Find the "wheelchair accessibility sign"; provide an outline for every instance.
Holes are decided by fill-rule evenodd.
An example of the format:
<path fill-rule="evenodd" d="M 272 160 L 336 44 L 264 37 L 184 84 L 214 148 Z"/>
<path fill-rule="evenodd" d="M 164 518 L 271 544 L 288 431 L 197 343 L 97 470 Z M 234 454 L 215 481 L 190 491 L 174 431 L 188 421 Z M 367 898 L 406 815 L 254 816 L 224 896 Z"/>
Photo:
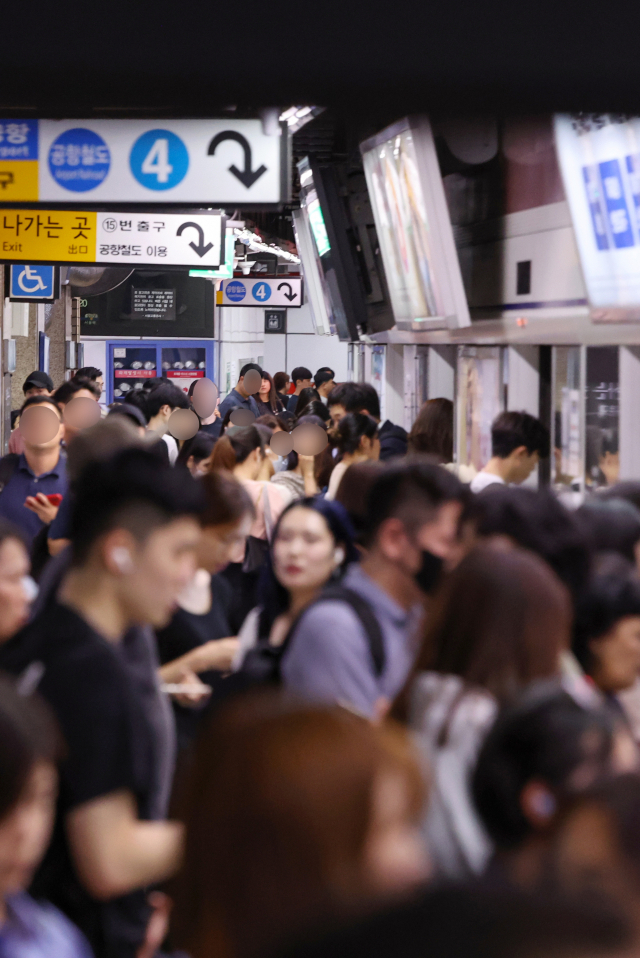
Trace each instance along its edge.
<path fill-rule="evenodd" d="M 53 302 L 60 296 L 60 287 L 59 268 L 54 266 L 38 265 L 12 265 L 8 267 L 10 272 L 9 285 L 9 299 L 13 302 Z"/>

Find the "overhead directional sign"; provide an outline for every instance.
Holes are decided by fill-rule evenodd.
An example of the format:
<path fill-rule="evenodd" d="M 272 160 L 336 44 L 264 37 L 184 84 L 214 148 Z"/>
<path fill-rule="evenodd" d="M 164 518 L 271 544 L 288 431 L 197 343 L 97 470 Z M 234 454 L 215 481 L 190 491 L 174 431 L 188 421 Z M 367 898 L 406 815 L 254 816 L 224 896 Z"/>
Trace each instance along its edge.
<path fill-rule="evenodd" d="M 118 264 L 217 268 L 224 258 L 225 216 L 219 212 L 204 213 L 124 212 L 97 213 L 90 211 L 48 210 L 0 210 L 0 262 L 22 262 Z"/>
<path fill-rule="evenodd" d="M 12 302 L 53 302 L 60 294 L 60 286 L 59 271 L 56 266 L 19 264 L 8 267 L 9 273 L 9 297 Z"/>
<path fill-rule="evenodd" d="M 265 133 L 261 120 L 29 120 L 0 120 L 0 202 L 131 203 L 189 203 L 238 206 L 277 205 L 289 199 L 288 125 L 280 124 L 273 136 Z"/>
<path fill-rule="evenodd" d="M 296 308 L 302 306 L 302 280 L 298 278 L 280 279 L 260 279 L 245 276 L 241 278 L 223 281 L 221 285 L 222 298 L 219 304 L 225 306 L 260 306 Z"/>

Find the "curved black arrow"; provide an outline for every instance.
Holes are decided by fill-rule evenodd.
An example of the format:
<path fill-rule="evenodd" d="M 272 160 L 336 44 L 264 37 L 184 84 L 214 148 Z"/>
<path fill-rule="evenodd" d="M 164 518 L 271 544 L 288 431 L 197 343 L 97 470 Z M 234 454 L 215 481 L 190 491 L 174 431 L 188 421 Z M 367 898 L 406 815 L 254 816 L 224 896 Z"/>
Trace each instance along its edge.
<path fill-rule="evenodd" d="M 180 225 L 177 231 L 176 235 L 181 236 L 184 230 L 190 227 L 196 229 L 199 235 L 199 240 L 198 244 L 191 242 L 189 244 L 197 254 L 199 257 L 203 257 L 213 246 L 211 242 L 205 245 L 204 242 L 204 232 L 201 226 L 195 222 L 189 221 Z"/>
<path fill-rule="evenodd" d="M 278 292 L 285 286 L 289 288 L 289 293 L 284 292 L 284 296 L 290 301 L 296 298 L 298 294 L 293 292 L 292 287 L 289 282 L 282 282 L 277 288 Z"/>
<path fill-rule="evenodd" d="M 252 170 L 252 155 L 250 143 L 242 134 L 232 130 L 219 132 L 211 141 L 207 150 L 208 155 L 214 155 L 219 144 L 228 140 L 232 140 L 240 144 L 244 152 L 244 171 L 240 171 L 234 164 L 227 169 L 249 189 L 268 169 L 262 164 L 256 171 Z"/>

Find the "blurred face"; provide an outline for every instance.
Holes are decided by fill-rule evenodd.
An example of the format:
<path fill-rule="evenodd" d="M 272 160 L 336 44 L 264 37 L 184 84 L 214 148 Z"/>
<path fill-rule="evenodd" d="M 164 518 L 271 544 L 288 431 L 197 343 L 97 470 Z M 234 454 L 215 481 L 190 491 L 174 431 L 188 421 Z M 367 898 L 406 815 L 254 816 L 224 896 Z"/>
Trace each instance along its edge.
<path fill-rule="evenodd" d="M 244 557 L 246 542 L 252 523 L 251 515 L 247 514 L 238 522 L 215 526 L 208 526 L 203 529 L 197 552 L 198 560 L 198 566 L 207 570 L 212 574 L 216 574 L 221 571 L 231 562 L 240 562 Z"/>
<path fill-rule="evenodd" d="M 55 403 L 51 402 L 27 407 L 22 414 L 20 424 L 25 446 L 26 452 L 40 452 L 55 448 L 59 446 L 64 434 L 64 430 L 59 409 Z"/>
<path fill-rule="evenodd" d="M 346 410 L 344 406 L 340 404 L 334 404 L 329 407 L 330 412 L 333 426 L 335 427 L 339 422 L 346 414 Z"/>
<path fill-rule="evenodd" d="M 29 599 L 24 582 L 25 577 L 29 574 L 30 564 L 27 552 L 23 544 L 16 539 L 6 539 L 0 546 L 0 643 L 7 641 L 27 622 L 29 610 Z"/>
<path fill-rule="evenodd" d="M 448 562 L 454 558 L 457 542 L 457 532 L 462 507 L 461 503 L 453 501 L 444 503 L 437 509 L 432 518 L 415 529 L 407 527 L 400 518 L 391 518 L 382 524 L 374 547 L 374 551 L 380 551 L 386 559 L 396 564 L 412 577 L 420 570 L 423 561 L 422 550 L 428 551 Z"/>
<path fill-rule="evenodd" d="M 409 789 L 406 780 L 399 772 L 386 770 L 379 773 L 374 788 L 371 826 L 365 849 L 365 865 L 370 885 L 375 893 L 388 896 L 404 893 L 424 883 L 430 876 L 430 864 L 417 822 L 411 817 Z"/>
<path fill-rule="evenodd" d="M 276 578 L 288 590 L 312 591 L 320 588 L 327 582 L 337 565 L 335 541 L 323 517 L 313 510 L 297 506 L 287 513 L 281 521 L 273 547 L 273 559 Z"/>
<path fill-rule="evenodd" d="M 177 598 L 190 581 L 196 569 L 196 552 L 200 537 L 200 527 L 193 518 L 184 517 L 172 521 L 154 531 L 140 544 L 123 530 L 116 530 L 106 545 L 105 552 L 111 569 L 118 575 L 120 597 L 126 609 L 129 622 L 162 627 L 168 623 L 177 606 Z M 124 563 L 122 553 L 118 553 L 118 562 L 113 561 L 113 546 L 125 548 Z"/>
<path fill-rule="evenodd" d="M 604 692 L 614 693 L 633 686 L 640 672 L 640 616 L 628 616 L 619 620 L 605 636 L 590 642 L 590 649 L 594 662 L 591 672 L 592 677 L 596 683 Z"/>
<path fill-rule="evenodd" d="M 40 761 L 33 767 L 17 804 L 0 823 L 0 897 L 27 889 L 49 841 L 54 818 L 57 787 L 57 772 L 51 763 Z"/>

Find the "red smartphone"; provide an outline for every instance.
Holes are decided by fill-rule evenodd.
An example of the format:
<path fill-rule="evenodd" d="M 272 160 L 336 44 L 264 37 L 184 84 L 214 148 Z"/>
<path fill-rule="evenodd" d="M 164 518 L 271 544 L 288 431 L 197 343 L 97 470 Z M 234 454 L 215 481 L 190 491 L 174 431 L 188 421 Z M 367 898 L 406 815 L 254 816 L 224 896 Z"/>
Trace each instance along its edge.
<path fill-rule="evenodd" d="M 63 495 L 58 493 L 54 494 L 50 494 L 46 495 L 46 497 L 50 503 L 54 506 L 59 507 L 63 499 Z"/>

